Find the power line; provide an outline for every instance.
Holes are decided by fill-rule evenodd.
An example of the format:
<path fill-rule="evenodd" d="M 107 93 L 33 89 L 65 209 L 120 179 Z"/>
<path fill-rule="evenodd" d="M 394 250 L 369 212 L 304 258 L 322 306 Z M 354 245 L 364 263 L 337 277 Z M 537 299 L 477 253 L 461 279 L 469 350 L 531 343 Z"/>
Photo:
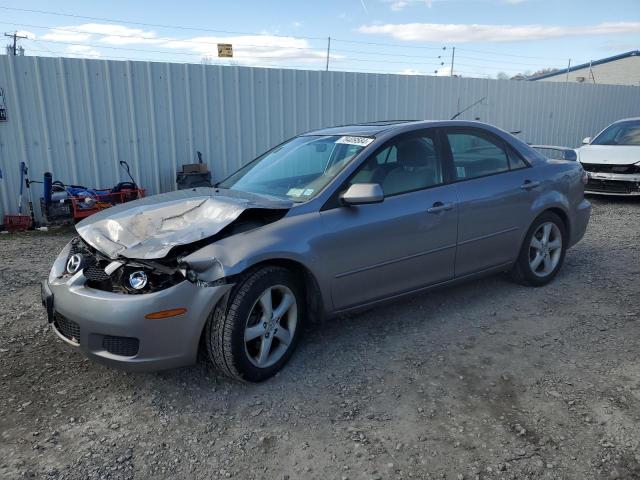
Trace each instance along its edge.
<path fill-rule="evenodd" d="M 64 56 L 68 56 L 68 58 L 82 60 L 86 59 L 93 60 L 114 60 L 140 62 L 167 63 L 157 59 L 147 58 L 135 58 L 123 56 L 102 56 L 94 58 L 81 57 L 81 53 L 77 54 L 53 50 L 28 49 L 31 52 L 45 53 Z M 292 64 L 275 64 L 258 62 L 254 64 L 235 65 L 235 66 L 246 67 L 286 69 L 297 69 L 309 71 L 323 71 L 322 65 L 314 69 L 312 65 Z M 373 73 L 387 75 L 408 75 L 400 71 L 391 71 L 379 69 L 349 68 L 332 70 L 332 73 L 352 72 L 357 73 Z M 487 78 L 488 74 L 463 70 L 457 70 L 460 74 Z M 415 72 L 414 76 L 435 76 L 430 72 Z M 185 61 L 178 61 L 172 63 L 200 65 L 200 63 Z M 211 66 L 228 66 L 223 63 L 211 64 Z"/>
<path fill-rule="evenodd" d="M 362 44 L 380 46 L 385 46 L 405 48 L 415 48 L 424 49 L 441 50 L 445 50 L 447 47 L 442 47 L 419 45 L 407 45 L 388 43 L 384 43 L 363 41 L 355 40 L 337 39 L 333 37 L 331 39 L 340 42 L 358 44 Z"/>
<path fill-rule="evenodd" d="M 96 48 L 103 48 L 115 50 L 121 50 L 145 53 L 172 54 L 203 57 L 203 53 L 187 52 L 177 50 L 173 51 L 165 50 L 156 50 L 116 46 L 78 42 L 70 42 L 51 40 L 38 40 L 38 42 L 60 44 L 74 46 L 82 46 Z M 357 62 L 380 63 L 407 64 L 407 61 L 397 61 L 385 59 L 381 60 L 349 57 L 344 60 Z M 272 59 L 277 59 L 288 60 L 287 56 L 269 56 L 258 53 L 250 56 L 250 58 L 261 59 L 259 58 Z M 325 54 L 314 49 L 307 49 L 318 55 L 309 55 L 309 59 L 325 61 Z M 416 62 L 412 61 L 411 64 L 418 65 L 424 65 L 434 67 L 442 65 L 434 60 L 434 62 Z M 341 58 L 331 57 L 335 61 L 343 61 Z M 234 58 L 242 59 L 242 57 L 236 57 Z"/>
<path fill-rule="evenodd" d="M 508 63 L 513 65 L 530 66 L 536 67 L 545 66 L 550 67 L 557 66 L 561 66 L 558 63 L 550 64 L 542 61 L 533 63 L 534 62 L 520 62 L 509 60 L 508 59 Z M 458 55 L 459 58 L 482 61 L 483 62 L 496 62 L 501 60 L 497 60 L 488 58 L 483 58 L 464 55 Z"/>
<path fill-rule="evenodd" d="M 174 29 L 194 31 L 200 31 L 214 33 L 220 33 L 240 35 L 265 35 L 264 33 L 252 32 L 246 32 L 222 30 L 175 25 L 170 25 L 147 23 L 101 17 L 86 16 L 41 10 L 12 7 L 0 5 L 1 9 L 58 16 L 82 19 L 122 23 L 150 27 Z M 298 36 L 297 38 L 311 39 L 316 40 L 324 40 L 326 37 L 312 37 Z M 289 38 L 288 35 L 268 34 L 270 36 Z"/>
<path fill-rule="evenodd" d="M 114 22 L 140 26 L 182 30 L 236 35 L 267 36 L 271 37 L 316 40 L 326 40 L 326 37 L 298 36 L 274 34 L 266 34 L 262 32 L 247 32 L 177 25 L 159 24 L 101 17 L 72 14 L 43 10 L 22 8 L 0 5 L 0 9 L 22 12 L 34 13 L 87 20 Z M 72 30 L 64 27 L 39 26 L 22 24 L 31 28 L 42 28 L 80 33 L 129 38 L 137 38 L 145 40 L 174 41 L 201 43 L 207 44 L 212 42 L 196 41 L 188 39 L 182 39 L 167 37 L 151 37 L 139 35 L 107 34 L 76 29 Z M 341 39 L 332 37 L 332 41 L 356 44 L 402 48 L 441 50 L 446 50 L 446 47 L 422 45 L 412 45 Z M 565 60 L 564 58 L 521 55 L 464 48 L 461 50 L 471 52 L 515 58 L 525 58 L 547 60 Z M 286 47 L 291 48 L 305 49 L 305 47 Z M 247 45 L 245 46 L 264 47 L 256 45 Z M 15 25 L 7 22 L 1 22 Z"/>
<path fill-rule="evenodd" d="M 333 52 L 350 53 L 354 53 L 370 55 L 376 55 L 397 57 L 410 58 L 418 58 L 423 59 L 426 57 L 423 55 L 412 55 L 392 53 L 380 52 L 375 52 L 359 50 L 339 49 L 332 49 Z M 440 59 L 440 56 L 436 57 Z"/>
<path fill-rule="evenodd" d="M 485 54 L 492 55 L 504 56 L 520 58 L 543 59 L 550 60 L 550 59 L 559 60 L 566 60 L 559 57 L 549 57 L 531 56 L 516 54 L 510 54 L 506 53 L 494 52 L 479 50 L 464 48 L 460 49 L 462 50 L 472 52 Z"/>
<path fill-rule="evenodd" d="M 115 46 L 99 44 L 100 45 L 82 42 L 69 42 L 53 40 L 45 40 L 39 39 L 38 42 L 51 43 L 74 46 L 83 46 L 95 48 L 102 48 L 114 50 L 120 50 L 137 52 L 148 53 L 168 54 L 170 55 L 175 54 L 180 55 L 197 56 L 199 57 L 206 56 L 205 53 L 190 52 L 186 52 L 178 50 L 156 50 L 137 48 Z M 324 54 L 318 50 L 309 48 L 304 50 L 309 50 L 317 54 L 316 56 L 309 55 L 309 58 L 324 60 Z M 281 58 L 286 61 L 287 57 L 277 56 L 265 56 L 258 53 L 251 58 L 269 58 L 276 59 Z M 37 40 L 30 39 L 30 41 L 35 41 Z M 287 48 L 285 47 L 277 47 L 280 48 Z"/>
<path fill-rule="evenodd" d="M 217 46 L 218 42 L 204 41 L 205 40 L 184 39 L 173 37 L 162 37 L 135 35 L 131 35 L 111 33 L 104 33 L 87 30 L 75 29 L 67 27 L 59 27 L 45 26 L 21 23 L 4 22 L 0 22 L 0 24 L 12 25 L 22 27 L 51 30 L 59 32 L 76 33 L 80 33 L 92 35 L 97 35 L 105 37 L 128 38 L 150 41 L 163 42 L 178 42 L 189 43 L 199 45 L 213 45 Z M 300 47 L 281 45 L 259 45 L 243 44 L 239 47 L 273 48 L 275 47 L 282 48 L 286 48 L 304 50 L 313 49 L 310 47 Z M 259 34 L 258 36 L 269 36 L 271 35 Z M 298 37 L 284 37 L 296 39 Z M 42 39 L 42 41 L 47 41 Z"/>

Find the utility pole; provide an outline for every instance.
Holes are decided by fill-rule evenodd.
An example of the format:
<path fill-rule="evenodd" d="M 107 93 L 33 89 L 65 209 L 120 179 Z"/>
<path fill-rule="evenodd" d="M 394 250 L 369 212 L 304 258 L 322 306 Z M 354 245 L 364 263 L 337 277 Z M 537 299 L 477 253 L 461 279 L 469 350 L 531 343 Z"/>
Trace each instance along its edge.
<path fill-rule="evenodd" d="M 452 51 L 451 64 L 450 76 L 453 76 L 454 68 L 455 51 L 455 47 L 456 46 L 452 47 Z"/>
<path fill-rule="evenodd" d="M 15 56 L 17 56 L 17 40 L 20 39 L 26 39 L 29 37 L 25 36 L 19 36 L 16 30 L 13 34 L 6 33 L 4 34 L 5 36 L 13 39 L 12 49 L 14 57 Z"/>
<path fill-rule="evenodd" d="M 331 40 L 330 35 L 328 38 L 327 50 L 326 59 L 326 71 L 330 70 L 329 69 L 330 50 Z"/>
<path fill-rule="evenodd" d="M 571 58 L 570 60 L 569 58 L 568 63 L 566 78 L 566 82 L 570 81 L 569 80 L 569 74 L 571 66 Z"/>

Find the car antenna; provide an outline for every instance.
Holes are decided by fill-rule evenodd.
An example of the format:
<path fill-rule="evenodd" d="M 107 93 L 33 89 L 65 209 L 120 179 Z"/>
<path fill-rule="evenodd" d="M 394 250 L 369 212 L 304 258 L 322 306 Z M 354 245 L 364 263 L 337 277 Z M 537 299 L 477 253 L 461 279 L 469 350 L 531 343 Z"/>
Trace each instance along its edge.
<path fill-rule="evenodd" d="M 468 106 L 462 110 L 461 110 L 454 115 L 452 117 L 450 120 L 454 120 L 460 115 L 483 101 L 488 97 L 485 96 Z"/>

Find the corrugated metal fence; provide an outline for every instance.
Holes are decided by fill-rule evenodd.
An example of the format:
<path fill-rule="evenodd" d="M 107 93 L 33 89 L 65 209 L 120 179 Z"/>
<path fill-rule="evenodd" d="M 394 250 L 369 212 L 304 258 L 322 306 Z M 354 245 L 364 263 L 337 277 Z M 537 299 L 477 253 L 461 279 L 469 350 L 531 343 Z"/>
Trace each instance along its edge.
<path fill-rule="evenodd" d="M 0 165 L 4 177 L 0 182 L 1 214 L 16 212 L 19 183 L 19 161 L 26 161 L 32 179 L 40 180 L 44 171 L 52 171 L 56 180 L 95 187 L 109 187 L 124 179 L 118 161 L 127 160 L 138 183 L 154 193 L 175 189 L 175 174 L 180 164 L 196 162 L 196 149 L 201 151 L 215 178 L 220 179 L 274 145 L 298 133 L 326 126 L 385 119 L 446 119 L 484 96 L 485 100 L 458 118 L 485 121 L 510 131 L 521 130 L 520 138 L 529 142 L 575 146 L 587 135 L 592 135 L 612 121 L 629 116 L 640 116 L 640 87 L 537 82 L 255 68 L 228 66 L 89 60 L 61 58 L 0 56 L 0 88 L 4 89 L 8 120 L 0 123 Z M 34 186 L 35 197 L 42 195 L 42 186 Z"/>

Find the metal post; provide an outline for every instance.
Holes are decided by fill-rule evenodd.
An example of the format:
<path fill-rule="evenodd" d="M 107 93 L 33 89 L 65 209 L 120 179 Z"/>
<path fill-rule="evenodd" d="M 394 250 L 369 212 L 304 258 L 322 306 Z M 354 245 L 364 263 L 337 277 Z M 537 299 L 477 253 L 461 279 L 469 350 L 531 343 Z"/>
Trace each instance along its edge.
<path fill-rule="evenodd" d="M 455 51 L 455 47 L 456 46 L 452 47 L 452 51 L 451 64 L 450 76 L 453 76 L 454 67 Z"/>
<path fill-rule="evenodd" d="M 571 58 L 570 60 L 569 58 L 568 63 L 566 78 L 566 82 L 570 81 L 569 80 L 569 73 L 571 66 Z"/>
<path fill-rule="evenodd" d="M 329 69 L 329 67 L 330 51 L 331 39 L 332 38 L 328 37 L 327 51 L 326 58 L 326 71 L 330 70 Z"/>

